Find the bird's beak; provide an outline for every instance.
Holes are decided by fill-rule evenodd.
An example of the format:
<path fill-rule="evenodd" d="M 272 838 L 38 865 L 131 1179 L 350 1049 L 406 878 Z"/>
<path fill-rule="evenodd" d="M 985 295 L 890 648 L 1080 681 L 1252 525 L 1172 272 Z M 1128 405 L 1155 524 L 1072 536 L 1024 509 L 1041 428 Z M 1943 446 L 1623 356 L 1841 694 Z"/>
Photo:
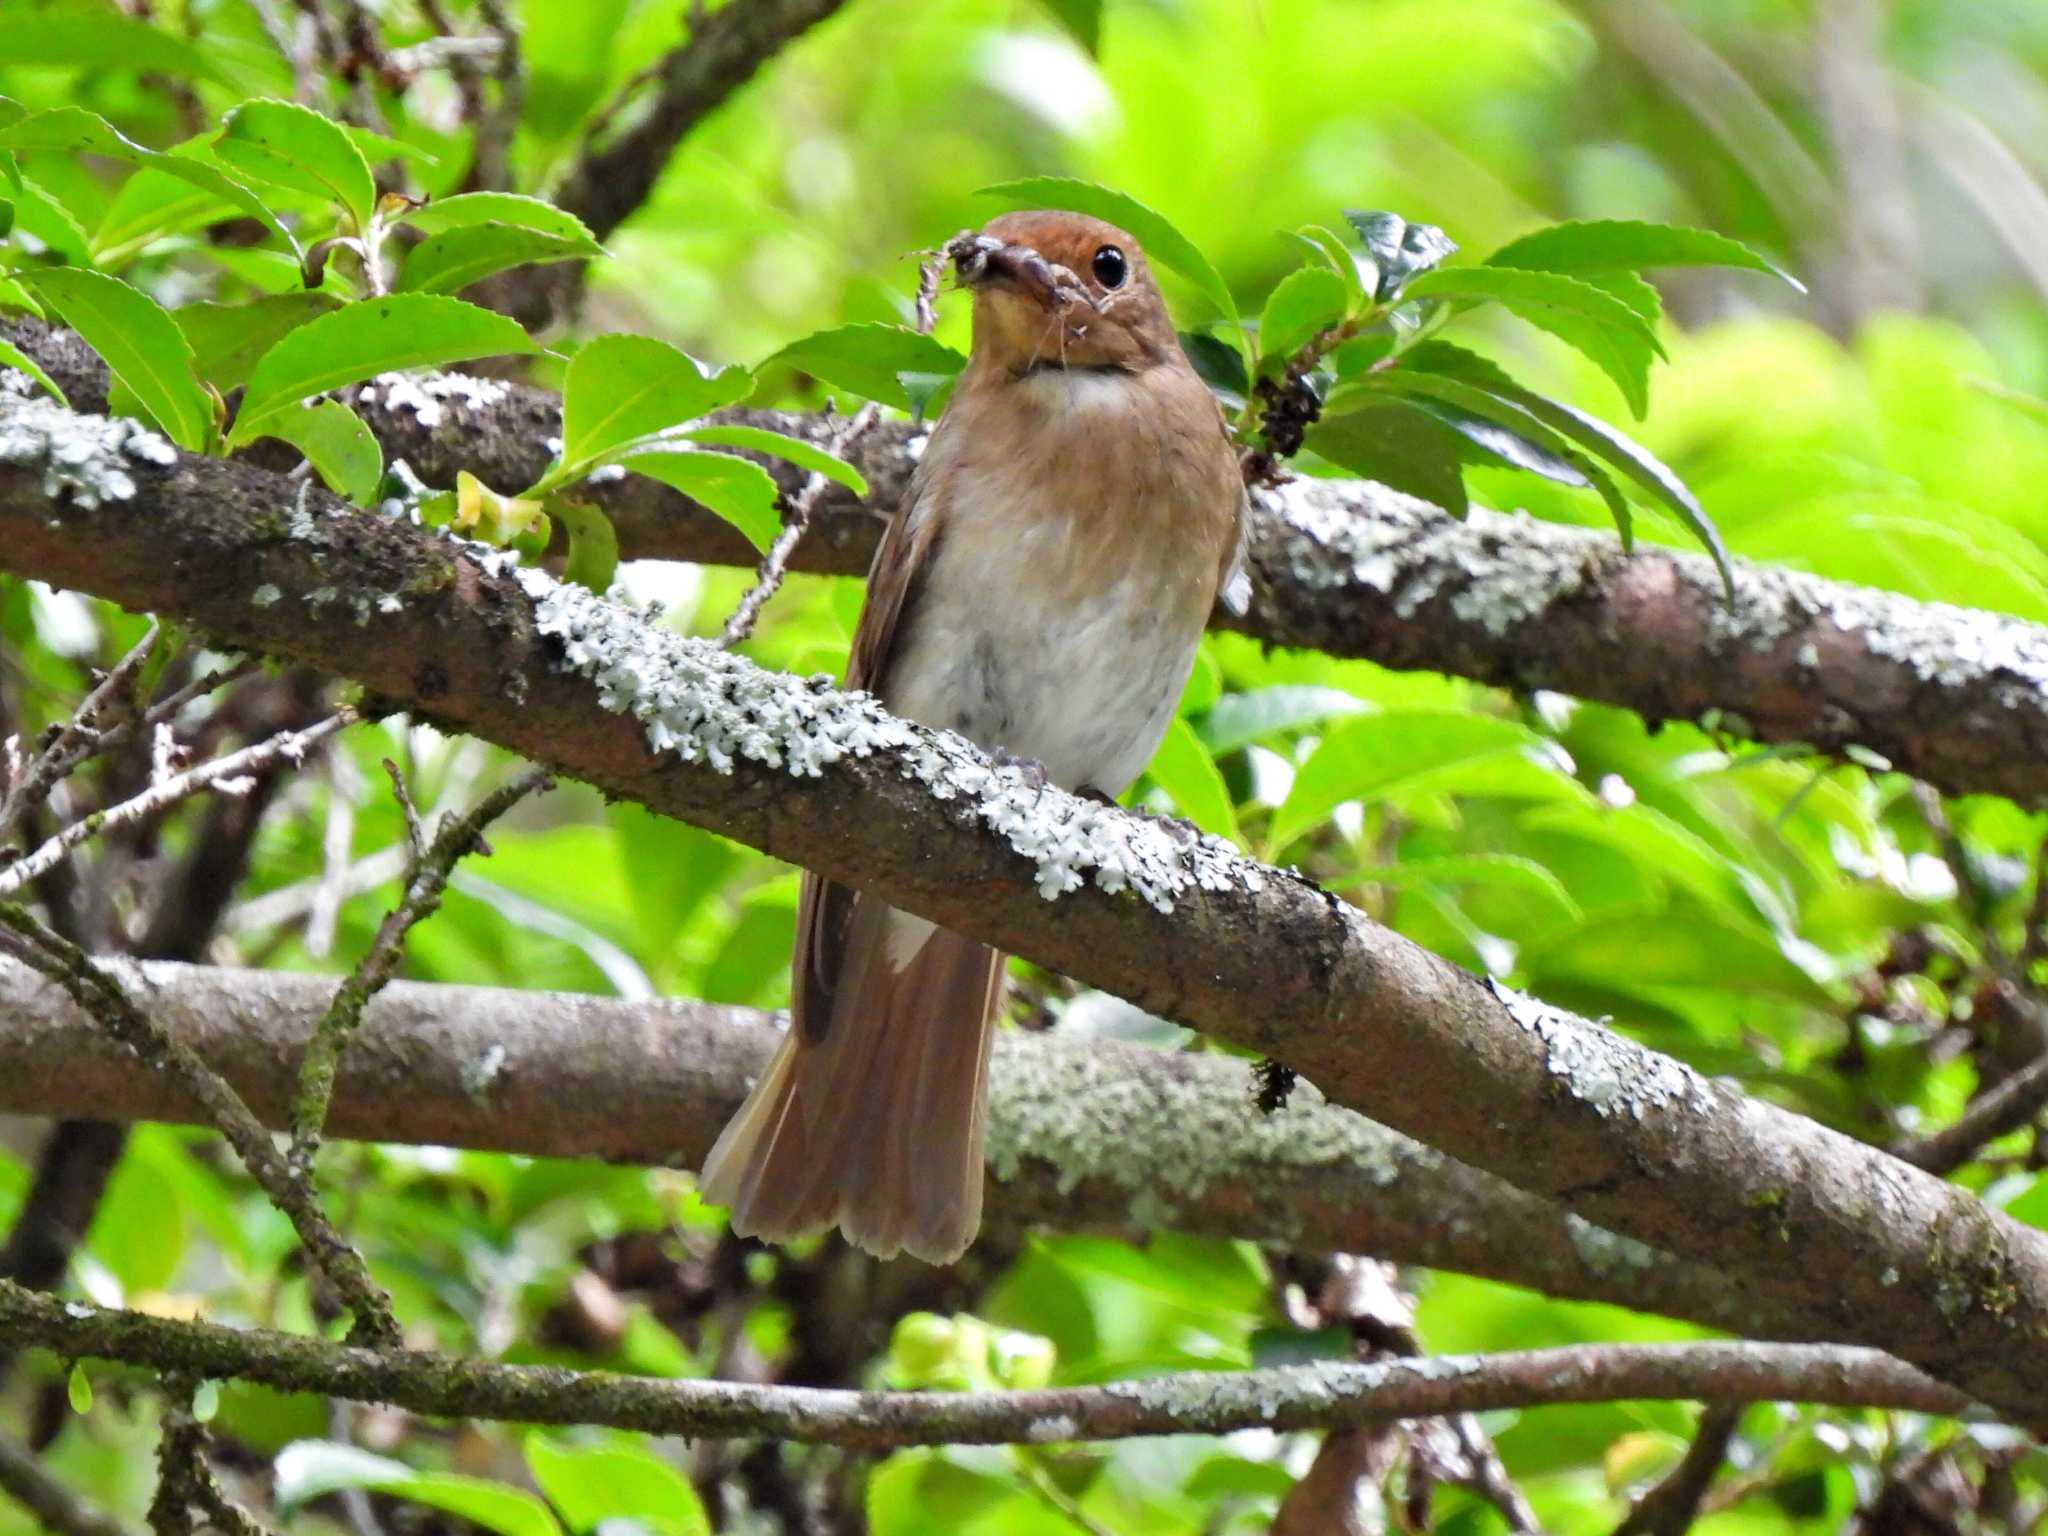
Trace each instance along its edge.
<path fill-rule="evenodd" d="M 975 287 L 994 281 L 1004 281 L 1051 313 L 1083 305 L 1095 310 L 1100 307 L 1069 268 L 1050 262 L 1033 247 L 1004 243 L 988 236 L 964 231 L 943 248 L 963 286 Z"/>

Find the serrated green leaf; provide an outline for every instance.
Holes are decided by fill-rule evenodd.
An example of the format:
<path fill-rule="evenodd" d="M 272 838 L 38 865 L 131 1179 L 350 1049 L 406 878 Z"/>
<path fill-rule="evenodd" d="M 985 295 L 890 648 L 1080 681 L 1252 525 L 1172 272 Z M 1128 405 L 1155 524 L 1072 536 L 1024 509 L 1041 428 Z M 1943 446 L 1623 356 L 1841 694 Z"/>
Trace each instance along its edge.
<path fill-rule="evenodd" d="M 269 413 L 261 421 L 258 435 L 281 439 L 296 448 L 333 492 L 360 506 L 374 505 L 383 473 L 382 450 L 356 412 L 334 400 L 320 400 Z"/>
<path fill-rule="evenodd" d="M 1351 472 L 1431 502 L 1461 519 L 1469 509 L 1453 432 L 1434 418 L 1406 403 L 1388 403 L 1321 419 L 1306 434 L 1305 445 L 1316 454 Z"/>
<path fill-rule="evenodd" d="M 1414 277 L 1432 270 L 1459 248 L 1440 228 L 1432 225 L 1411 223 L 1399 214 L 1383 211 L 1346 210 L 1345 217 L 1359 235 L 1378 271 L 1374 298 L 1383 303 L 1398 297 Z"/>
<path fill-rule="evenodd" d="M 399 220 L 428 234 L 485 224 L 513 226 L 584 248 L 585 254 L 598 255 L 604 250 L 590 229 L 573 214 L 536 197 L 507 192 L 469 192 L 430 201 L 401 213 Z"/>
<path fill-rule="evenodd" d="M 762 370 L 778 366 L 791 367 L 814 376 L 830 386 L 903 410 L 911 411 L 914 405 L 901 379 L 905 372 L 953 377 L 965 366 L 966 358 L 931 337 L 905 327 L 876 323 L 858 323 L 821 331 L 785 346 L 761 364 Z"/>
<path fill-rule="evenodd" d="M 522 1490 L 483 1479 L 448 1473 L 420 1473 L 400 1462 L 329 1441 L 300 1441 L 286 1447 L 275 1460 L 275 1497 L 281 1512 L 291 1514 L 314 1499 L 344 1489 L 357 1488 L 415 1502 L 460 1517 L 504 1536 L 562 1536 L 561 1528 L 542 1500 Z"/>
<path fill-rule="evenodd" d="M 1298 268 L 1279 283 L 1267 300 L 1259 323 L 1258 344 L 1262 371 L 1270 371 L 1330 326 L 1343 319 L 1351 296 L 1342 278 L 1322 265 Z"/>
<path fill-rule="evenodd" d="M 214 434 L 213 406 L 194 374 L 191 350 L 167 312 L 140 291 L 104 274 L 78 269 L 44 269 L 24 276 L 50 307 L 106 361 L 112 376 L 122 382 L 166 436 L 189 451 L 206 452 Z"/>
<path fill-rule="evenodd" d="M 1192 283 L 1230 324 L 1233 334 L 1241 334 L 1239 314 L 1227 283 L 1206 256 L 1161 214 L 1125 194 L 1083 180 L 1055 177 L 1035 177 L 999 183 L 979 189 L 979 195 L 1000 199 L 1006 207 L 1061 209 L 1084 213 L 1118 226 L 1137 239 L 1149 260 L 1178 273 Z"/>
<path fill-rule="evenodd" d="M 315 317 L 338 308 L 338 300 L 319 292 L 301 292 L 266 296 L 238 304 L 202 302 L 176 308 L 170 314 L 191 347 L 197 376 L 225 394 L 245 383 L 258 360 L 285 335 Z"/>
<path fill-rule="evenodd" d="M 430 235 L 406 255 L 396 287 L 401 291 L 454 293 L 496 272 L 527 264 L 543 264 L 584 258 L 593 253 L 588 241 L 571 241 L 508 224 L 483 223 L 465 225 Z"/>
<path fill-rule="evenodd" d="M 257 435 L 264 416 L 325 392 L 387 371 L 445 365 L 486 356 L 533 353 L 539 349 L 518 324 L 504 316 L 443 295 L 397 294 L 348 305 L 300 325 L 271 347 L 255 365 L 230 442 L 239 445 Z"/>
<path fill-rule="evenodd" d="M 1393 369 L 1373 375 L 1355 388 L 1365 397 L 1395 395 L 1427 409 L 1498 462 L 1574 487 L 1585 488 L 1590 482 L 1574 462 L 1570 446 L 1550 427 L 1519 404 L 1459 379 L 1404 369 Z M 1334 415 L 1340 400 L 1333 394 L 1331 408 Z"/>
<path fill-rule="evenodd" d="M 570 549 L 564 571 L 565 579 L 582 584 L 597 594 L 607 591 L 615 576 L 619 558 L 616 531 L 609 517 L 600 507 L 575 497 L 557 496 L 547 500 L 548 514 L 564 526 Z"/>
<path fill-rule="evenodd" d="M 681 435 L 689 441 L 708 445 L 743 448 L 784 459 L 805 470 L 823 475 L 861 497 L 867 495 L 867 482 L 859 470 L 842 458 L 805 440 L 772 430 L 737 424 L 714 424 L 689 430 Z"/>
<path fill-rule="evenodd" d="M 1180 814 L 1205 831 L 1235 842 L 1239 835 L 1234 805 L 1229 790 L 1209 751 L 1187 720 L 1176 717 L 1170 724 L 1146 771 L 1153 783 L 1166 792 Z"/>
<path fill-rule="evenodd" d="M 99 115 L 78 107 L 64 107 L 29 115 L 0 131 L 0 150 L 46 149 L 67 153 L 88 153 L 123 162 L 185 182 L 248 214 L 282 237 L 296 254 L 298 247 L 294 237 L 254 192 L 210 163 L 191 154 L 153 150 L 130 140 Z M 102 223 L 113 218 L 121 205 L 118 196 Z"/>
<path fill-rule="evenodd" d="M 0 336 L 0 367 L 13 368 L 32 379 L 62 405 L 69 409 L 69 402 L 63 391 L 35 360 L 4 336 Z"/>
<path fill-rule="evenodd" d="M 98 71 L 153 71 L 172 75 L 217 80 L 223 77 L 204 52 L 165 30 L 124 16 L 110 6 L 80 2 L 37 6 L 9 3 L 5 26 L 0 26 L 0 65 L 81 66 Z"/>
<path fill-rule="evenodd" d="M 369 164 L 343 127 L 310 108 L 279 100 L 261 99 L 243 103 L 229 113 L 212 148 L 217 158 L 254 178 L 319 198 L 340 208 L 358 233 L 368 227 L 378 198 Z"/>
<path fill-rule="evenodd" d="M 711 1536 L 708 1516 L 688 1479 L 648 1450 L 621 1438 L 590 1446 L 568 1446 L 535 1431 L 525 1441 L 525 1462 L 538 1487 L 561 1515 L 573 1536 L 586 1536 L 609 1520 L 633 1520 L 666 1536 Z"/>
<path fill-rule="evenodd" d="M 681 452 L 661 451 L 637 453 L 623 460 L 629 469 L 662 481 L 729 521 L 764 554 L 780 529 L 779 488 L 773 478 L 756 463 L 727 454 L 706 450 Z"/>
<path fill-rule="evenodd" d="M 1639 221 L 1603 220 L 1568 222 L 1543 228 L 1509 243 L 1486 258 L 1486 265 L 1575 274 L 1630 272 L 1666 266 L 1725 266 L 1771 273 L 1803 293 L 1805 287 L 1781 267 L 1736 240 L 1704 230 Z"/>
<path fill-rule="evenodd" d="M 1532 312 L 1559 313 L 1577 316 L 1605 327 L 1642 338 L 1654 348 L 1659 347 L 1654 330 L 1640 314 L 1619 296 L 1570 275 L 1512 268 L 1462 267 L 1432 270 L 1413 279 L 1403 293 L 1408 300 L 1431 297 L 1480 302 L 1495 302 L 1526 318 Z"/>
<path fill-rule="evenodd" d="M 579 349 L 570 360 L 564 383 L 563 448 L 560 468 L 550 472 L 549 483 L 567 483 L 641 442 L 739 400 L 749 391 L 752 381 L 746 370 L 732 366 L 709 374 L 683 350 L 649 337 L 617 334 L 596 337 Z"/>

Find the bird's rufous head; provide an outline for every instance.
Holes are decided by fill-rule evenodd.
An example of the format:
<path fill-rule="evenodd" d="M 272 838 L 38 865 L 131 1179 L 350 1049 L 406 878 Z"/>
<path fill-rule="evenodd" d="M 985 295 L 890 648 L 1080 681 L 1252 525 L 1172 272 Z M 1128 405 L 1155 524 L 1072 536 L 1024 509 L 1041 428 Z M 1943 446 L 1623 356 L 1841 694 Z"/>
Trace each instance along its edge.
<path fill-rule="evenodd" d="M 964 232 L 945 247 L 963 284 L 974 290 L 973 347 L 976 360 L 1015 375 L 1043 366 L 1139 370 L 1177 359 L 1181 353 L 1173 325 L 1136 240 L 1115 225 L 1084 215 L 1060 210 L 1006 213 L 977 234 Z"/>

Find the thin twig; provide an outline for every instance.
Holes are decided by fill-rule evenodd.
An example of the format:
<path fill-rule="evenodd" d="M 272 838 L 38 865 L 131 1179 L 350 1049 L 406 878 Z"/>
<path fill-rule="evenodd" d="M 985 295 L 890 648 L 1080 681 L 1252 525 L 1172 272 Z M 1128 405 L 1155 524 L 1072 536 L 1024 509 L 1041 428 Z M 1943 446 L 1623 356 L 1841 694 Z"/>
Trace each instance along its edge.
<path fill-rule="evenodd" d="M 51 788 L 103 743 L 100 722 L 111 706 L 128 701 L 132 683 L 153 655 L 160 637 L 160 628 L 153 620 L 141 640 L 107 672 L 40 752 L 16 773 L 11 765 L 5 801 L 0 801 L 0 839 L 9 836 L 22 815 L 45 798 Z"/>
<path fill-rule="evenodd" d="M 1963 1394 L 1876 1350 L 1852 1346 L 1726 1342 L 1584 1345 L 1510 1353 L 1186 1374 L 1093 1386 L 982 1393 L 919 1392 L 885 1393 L 688 1379 L 658 1379 L 540 1365 L 513 1365 L 397 1346 L 375 1349 L 265 1330 L 162 1318 L 55 1298 L 0 1281 L 0 1343 L 39 1347 L 69 1359 L 94 1358 L 390 1405 L 437 1417 L 603 1426 L 703 1437 L 763 1436 L 871 1448 L 924 1444 L 1086 1441 L 1181 1433 L 1219 1434 L 1253 1426 L 1283 1431 L 1552 1404 L 1676 1398 L 1718 1402 L 1799 1401 L 1959 1415 L 1972 1406 Z"/>
<path fill-rule="evenodd" d="M 112 830 L 157 816 L 180 802 L 208 789 L 231 794 L 246 792 L 254 776 L 281 762 L 300 762 L 312 748 L 354 720 L 353 712 L 345 709 L 305 730 L 284 732 L 239 751 L 209 760 L 187 771 L 158 779 L 146 790 L 124 802 L 71 823 L 28 854 L 0 871 L 0 898 L 11 897 L 59 863 L 73 849 Z"/>
<path fill-rule="evenodd" d="M 0 1434 L 0 1491 L 15 1500 L 44 1528 L 61 1536 L 128 1536 L 126 1527 L 59 1480 L 33 1451 L 16 1440 Z"/>
<path fill-rule="evenodd" d="M 387 1344 L 400 1336 L 387 1297 L 370 1275 L 363 1260 L 330 1223 L 309 1183 L 299 1178 L 240 1095 L 183 1042 L 177 1040 L 138 1007 L 122 985 L 84 951 L 51 931 L 20 904 L 0 902 L 0 925 L 17 936 L 20 959 L 61 986 L 112 1035 L 154 1065 L 173 1074 L 227 1140 L 271 1201 L 290 1219 L 311 1261 L 355 1317 L 351 1338 Z"/>
<path fill-rule="evenodd" d="M 761 611 L 786 578 L 788 561 L 807 529 L 813 512 L 832 482 L 824 473 L 814 471 L 785 512 L 782 527 L 757 568 L 755 580 L 724 625 L 718 644 L 729 649 L 749 637 Z M 838 428 L 827 445 L 830 452 L 843 458 L 880 418 L 880 407 L 870 401 Z"/>
<path fill-rule="evenodd" d="M 298 1179 L 309 1182 L 332 1095 L 341 1054 L 371 998 L 392 978 L 410 929 L 437 909 L 455 864 L 470 853 L 485 850 L 483 828 L 528 794 L 553 785 L 547 770 L 533 769 L 491 792 L 467 815 L 447 823 L 413 862 L 400 903 L 385 917 L 370 947 L 341 986 L 310 1039 L 300 1067 L 291 1113 L 290 1163 Z M 410 824 L 417 820 L 408 797 L 402 799 Z M 394 765 L 385 763 L 395 783 L 403 784 Z"/>
<path fill-rule="evenodd" d="M 1695 1437 L 1683 1458 L 1666 1477 L 1636 1500 L 1627 1516 L 1617 1526 L 1612 1536 L 1682 1536 L 1702 1512 L 1702 1504 L 1725 1459 L 1742 1415 L 1740 1405 L 1714 1404 L 1702 1413 Z"/>
<path fill-rule="evenodd" d="M 2007 1076 L 1976 1099 L 1952 1125 L 1925 1137 L 1892 1145 L 1892 1155 L 1932 1174 L 1946 1175 L 1971 1160 L 1972 1155 L 1989 1142 L 2027 1125 L 2048 1106 L 2048 1053 Z"/>

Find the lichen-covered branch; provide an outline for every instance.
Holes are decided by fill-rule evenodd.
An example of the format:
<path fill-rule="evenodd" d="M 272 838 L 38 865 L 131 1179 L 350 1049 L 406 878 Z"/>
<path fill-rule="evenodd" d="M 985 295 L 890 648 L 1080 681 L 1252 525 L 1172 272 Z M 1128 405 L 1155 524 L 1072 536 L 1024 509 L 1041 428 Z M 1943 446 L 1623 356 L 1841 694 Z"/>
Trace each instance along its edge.
<path fill-rule="evenodd" d="M 1366 482 L 1298 480 L 1258 496 L 1249 532 L 1255 601 L 1244 619 L 1216 618 L 1267 641 L 1522 688 L 1549 688 L 1632 710 L 1650 721 L 1717 719 L 1724 728 L 1829 754 L 1860 746 L 1950 793 L 1994 792 L 2032 803 L 2048 796 L 2048 630 L 2015 620 L 1738 561 L 1735 607 L 1723 605 L 1717 573 L 1705 558 L 1644 545 L 1629 559 L 1608 534 L 1482 513 L 1461 524 L 1427 505 Z M 384 448 L 440 488 L 462 468 L 512 490 L 539 478 L 560 429 L 558 397 L 520 385 L 450 378 L 367 388 L 359 406 Z M 853 454 L 871 486 L 866 507 L 838 486 L 821 498 L 791 570 L 864 574 L 886 516 L 899 506 L 924 429 L 890 422 L 865 435 Z M 622 556 L 755 565 L 759 553 L 729 524 L 656 481 L 632 475 L 586 489 L 616 521 Z M 105 370 L 74 336 L 21 318 L 0 323 L 0 331 L 28 349 L 84 410 L 104 407 Z M 833 422 L 818 416 L 739 411 L 730 415 L 827 444 Z M 787 496 L 801 490 L 801 472 L 771 461 Z"/>
<path fill-rule="evenodd" d="M 1307 1251 L 1369 1250 L 1404 1263 L 1484 1275 L 1552 1294 L 1659 1312 L 1751 1337 L 1812 1338 L 1820 1323 L 1743 1293 L 1720 1271 L 1674 1258 L 1608 1232 L 1342 1108 L 1303 1085 L 1275 1116 L 1255 1110 L 1242 1061 L 1018 1031 L 1000 1040 L 992 1078 L 989 1208 L 994 1219 L 1075 1229 L 1168 1230 L 1276 1242 Z M 769 1018 L 746 1009 L 675 1000 L 635 1003 L 589 996 L 395 982 L 370 1003 L 334 1078 L 330 1130 L 353 1138 L 695 1168 L 767 1059 L 775 1036 Z M 159 1024 L 226 1078 L 268 1125 L 288 1123 L 298 1061 L 333 990 L 328 977 L 124 962 L 117 971 Z M 112 1045 L 50 983 L 0 958 L 0 1113 L 95 1114 L 118 1120 L 206 1121 L 176 1084 Z"/>
<path fill-rule="evenodd" d="M 1888 1347 L 2036 1430 L 2048 1426 L 2048 1236 L 2010 1221 L 1967 1193 L 1805 1119 L 1747 1098 L 1607 1029 L 1482 982 L 1302 879 L 1257 865 L 1216 840 L 1185 841 L 1168 827 L 1031 783 L 958 739 L 892 718 L 872 698 L 761 670 L 741 657 L 649 625 L 635 612 L 398 521 L 361 514 L 255 467 L 162 453 L 121 426 L 38 402 L 0 399 L 0 558 L 8 569 L 184 619 L 225 643 L 328 667 L 452 730 L 469 731 L 655 809 L 788 859 L 1296 1068 L 1330 1097 L 1630 1237 L 1723 1269 L 1748 1294 L 1825 1318 L 1831 1336 Z"/>
<path fill-rule="evenodd" d="M 1969 1409 L 1967 1398 L 1876 1350 L 1842 1346 L 1739 1343 L 1588 1345 L 1496 1355 L 1423 1357 L 1368 1364 L 1329 1362 L 1242 1372 L 1194 1373 L 1086 1387 L 991 1393 L 875 1392 L 641 1377 L 515 1365 L 400 1348 L 374 1350 L 256 1329 L 242 1330 L 57 1300 L 0 1281 L 0 1343 L 43 1348 L 63 1358 L 100 1358 L 200 1378 L 247 1380 L 281 1390 L 384 1403 L 438 1417 L 607 1426 L 695 1437 L 759 1436 L 869 1448 L 952 1443 L 1052 1442 L 1187 1433 L 1221 1434 L 1244 1428 L 1308 1429 L 1505 1408 L 1645 1398 L 1738 1402 L 1782 1400 L 1956 1414 Z"/>

